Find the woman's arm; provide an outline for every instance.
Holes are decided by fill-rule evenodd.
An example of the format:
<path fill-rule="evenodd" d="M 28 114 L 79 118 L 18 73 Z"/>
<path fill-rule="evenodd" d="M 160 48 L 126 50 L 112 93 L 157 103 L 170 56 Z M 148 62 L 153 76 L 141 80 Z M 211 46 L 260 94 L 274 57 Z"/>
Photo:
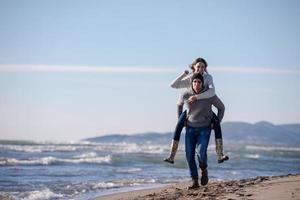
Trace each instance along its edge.
<path fill-rule="evenodd" d="M 189 100 L 190 103 L 192 103 L 197 100 L 210 98 L 214 96 L 215 94 L 215 89 L 213 88 L 211 88 L 207 90 L 206 91 L 197 95 L 191 96 Z"/>
<path fill-rule="evenodd" d="M 215 89 L 212 76 L 208 74 L 207 75 L 206 73 L 204 82 L 205 86 L 204 84 L 204 89 L 206 89 L 206 91 L 197 95 L 196 96 L 197 100 L 201 99 L 205 99 L 213 97 L 215 94 Z"/>
<path fill-rule="evenodd" d="M 188 101 L 190 104 L 198 100 L 203 99 L 211 98 L 211 97 L 215 96 L 215 88 L 213 83 L 213 79 L 211 75 L 207 74 L 204 77 L 204 83 L 203 88 L 204 86 L 204 92 L 201 93 L 197 95 L 192 95 L 194 96 L 189 97 Z"/>
<path fill-rule="evenodd" d="M 184 73 L 183 73 L 174 80 L 171 82 L 170 86 L 175 89 L 188 88 L 189 88 L 191 83 L 190 82 L 190 76 L 188 76 L 188 71 L 184 71 Z"/>

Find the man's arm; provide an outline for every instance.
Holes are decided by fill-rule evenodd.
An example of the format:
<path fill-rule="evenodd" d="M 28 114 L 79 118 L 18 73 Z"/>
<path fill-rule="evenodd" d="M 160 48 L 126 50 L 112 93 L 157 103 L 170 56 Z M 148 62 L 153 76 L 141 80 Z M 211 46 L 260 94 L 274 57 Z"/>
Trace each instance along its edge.
<path fill-rule="evenodd" d="M 225 108 L 225 107 L 222 101 L 215 95 L 213 99 L 212 104 L 217 108 L 218 112 L 218 114 L 217 115 L 220 122 L 220 124 L 224 116 Z"/>
<path fill-rule="evenodd" d="M 177 103 L 177 107 L 178 119 L 182 113 L 184 104 L 186 99 L 187 99 L 188 95 L 188 91 L 186 91 L 182 93 L 179 97 Z"/>
<path fill-rule="evenodd" d="M 185 72 L 181 74 L 181 75 L 171 82 L 170 86 L 175 89 L 188 88 L 190 87 L 190 77 L 188 75 L 188 71 L 183 71 Z"/>

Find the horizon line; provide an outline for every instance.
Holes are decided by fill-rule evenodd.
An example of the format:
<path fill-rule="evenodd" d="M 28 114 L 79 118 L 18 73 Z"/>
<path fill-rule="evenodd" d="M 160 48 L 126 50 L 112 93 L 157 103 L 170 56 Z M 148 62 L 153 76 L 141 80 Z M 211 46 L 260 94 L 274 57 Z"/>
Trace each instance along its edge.
<path fill-rule="evenodd" d="M 149 67 L 145 66 L 133 67 L 124 66 L 120 67 L 106 66 L 99 66 L 77 65 L 58 65 L 36 64 L 0 64 L 0 72 L 74 72 L 97 73 L 174 73 L 179 71 L 183 71 L 184 69 L 177 67 Z M 285 74 L 298 75 L 300 74 L 300 70 L 286 69 L 276 69 L 268 67 L 253 67 L 243 66 L 245 67 L 237 66 L 230 67 L 226 66 L 210 66 L 209 71 L 220 73 L 247 73 L 270 74 Z"/>

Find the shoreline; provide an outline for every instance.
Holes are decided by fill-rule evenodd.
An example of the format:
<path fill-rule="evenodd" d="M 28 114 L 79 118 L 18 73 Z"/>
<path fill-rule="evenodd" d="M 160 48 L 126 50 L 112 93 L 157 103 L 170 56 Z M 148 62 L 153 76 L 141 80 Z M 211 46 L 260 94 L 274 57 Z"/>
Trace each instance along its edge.
<path fill-rule="evenodd" d="M 191 183 L 186 181 L 178 183 L 164 185 L 160 187 L 144 189 L 139 189 L 131 191 L 115 193 L 107 195 L 95 197 L 94 200 L 141 200 L 148 199 L 154 200 L 163 199 L 167 200 L 180 199 L 192 200 L 201 199 L 229 199 L 233 200 L 242 199 L 250 199 L 254 200 L 259 199 L 264 199 L 281 200 L 279 199 L 293 200 L 300 199 L 300 174 L 287 174 L 289 175 L 271 176 L 262 176 L 254 178 L 238 180 L 227 180 L 223 181 L 215 180 L 210 180 L 207 186 L 200 186 L 200 189 L 190 190 L 185 189 Z"/>

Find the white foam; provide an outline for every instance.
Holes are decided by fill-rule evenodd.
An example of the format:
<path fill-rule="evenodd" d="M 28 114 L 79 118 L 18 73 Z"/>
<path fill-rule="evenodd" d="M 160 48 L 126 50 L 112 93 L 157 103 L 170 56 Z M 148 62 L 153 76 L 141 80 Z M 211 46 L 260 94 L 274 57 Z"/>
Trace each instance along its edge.
<path fill-rule="evenodd" d="M 50 156 L 49 157 L 45 157 L 34 159 L 28 159 L 20 160 L 13 158 L 5 158 L 1 157 L 0 160 L 0 165 L 11 165 L 24 164 L 31 165 L 35 164 L 50 165 L 57 162 L 74 163 L 98 163 L 96 164 L 108 163 L 108 164 L 112 162 L 111 154 L 106 156 L 100 157 L 75 157 L 70 159 L 58 158 Z"/>
<path fill-rule="evenodd" d="M 269 146 L 260 146 L 248 145 L 247 144 L 246 149 L 256 150 L 271 151 L 300 151 L 300 148 L 298 147 L 285 147 Z"/>
<path fill-rule="evenodd" d="M 142 168 L 124 168 L 126 169 L 123 168 L 121 169 L 117 169 L 116 172 L 121 173 L 133 173 L 142 171 Z"/>
<path fill-rule="evenodd" d="M 63 162 L 76 163 L 99 163 L 97 164 L 106 163 L 111 163 L 112 161 L 111 155 L 106 155 L 108 156 L 100 157 L 86 157 L 70 159 L 59 159 Z"/>
<path fill-rule="evenodd" d="M 122 179 L 113 181 L 114 184 L 120 185 L 124 186 L 122 185 L 129 185 L 131 186 L 145 184 L 149 184 L 150 182 L 150 184 L 158 182 L 154 179 L 140 179 L 136 178 L 138 179 Z"/>
<path fill-rule="evenodd" d="M 53 143 L 47 142 L 41 143 L 41 142 L 34 145 L 6 145 L 0 144 L 0 151 L 10 151 L 27 152 L 31 153 L 48 152 L 71 152 L 79 150 L 83 150 L 87 149 L 93 151 L 102 151 L 118 153 L 139 153 L 160 154 L 166 152 L 164 151 L 169 151 L 169 145 L 162 145 L 158 144 L 146 143 L 145 145 L 141 145 L 136 143 L 128 143 L 124 142 L 114 143 L 102 143 L 80 142 L 71 142 L 67 144 L 59 143 Z M 178 148 L 183 148 L 182 146 Z"/>
<path fill-rule="evenodd" d="M 53 152 L 57 151 L 66 152 L 76 151 L 77 149 L 77 147 L 69 145 L 67 146 L 48 145 L 0 145 L 0 150 L 6 151 L 10 151 L 27 152 L 33 153 L 38 152 Z"/>
<path fill-rule="evenodd" d="M 120 187 L 124 185 L 122 184 L 118 184 L 111 182 L 98 182 L 100 183 L 96 183 L 91 186 L 91 188 L 95 190 L 98 189 L 107 189 L 111 188 Z"/>
<path fill-rule="evenodd" d="M 254 159 L 259 159 L 260 157 L 260 155 L 258 154 L 248 154 L 244 157 Z"/>
<path fill-rule="evenodd" d="M 98 143 L 94 148 L 95 151 L 107 151 L 117 153 L 142 153 L 157 154 L 164 153 L 167 147 L 168 146 L 165 146 L 157 144 L 150 144 L 142 145 L 134 143 L 127 143 L 123 142 L 121 143 Z"/>
<path fill-rule="evenodd" d="M 76 156 L 73 157 L 75 158 L 92 158 L 97 157 L 97 153 L 95 152 L 88 152 L 90 153 L 86 153 Z"/>
<path fill-rule="evenodd" d="M 61 198 L 64 196 L 61 194 L 57 194 L 53 192 L 48 188 L 43 188 L 45 189 L 39 190 L 28 192 L 26 197 L 20 199 L 25 200 L 41 200 L 46 199 Z"/>
<path fill-rule="evenodd" d="M 50 156 L 48 157 L 44 157 L 36 161 L 38 163 L 40 163 L 44 165 L 49 165 L 56 162 L 57 160 L 57 158 Z"/>
<path fill-rule="evenodd" d="M 29 164 L 27 165 L 34 164 L 39 164 L 48 165 L 58 160 L 58 159 L 55 158 L 50 156 L 51 157 L 45 157 L 38 159 L 28 160 L 30 159 L 25 160 L 24 158 L 24 160 L 20 160 L 13 158 L 0 158 L 0 164 L 3 165 L 10 165 L 25 164 Z"/>

